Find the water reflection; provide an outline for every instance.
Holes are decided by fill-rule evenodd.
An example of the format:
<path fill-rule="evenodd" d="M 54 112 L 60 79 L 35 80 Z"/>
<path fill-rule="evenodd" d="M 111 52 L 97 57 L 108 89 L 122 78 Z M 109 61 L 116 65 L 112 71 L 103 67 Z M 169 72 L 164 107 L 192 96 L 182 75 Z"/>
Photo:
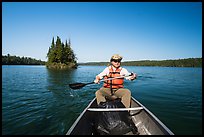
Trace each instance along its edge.
<path fill-rule="evenodd" d="M 71 80 L 72 82 L 72 76 L 73 78 L 74 74 L 76 71 L 75 69 L 65 70 L 56 70 L 48 69 L 47 67 L 48 81 L 48 82 L 53 84 L 56 85 L 67 85 L 67 82 L 68 84 Z"/>
<path fill-rule="evenodd" d="M 52 133 L 55 134 L 64 134 L 66 133 L 68 129 L 69 123 L 71 124 L 77 115 L 75 114 L 78 113 L 82 110 L 77 109 L 79 105 L 78 105 L 77 101 L 79 96 L 77 92 L 74 91 L 69 88 L 69 83 L 71 83 L 72 82 L 75 75 L 76 75 L 76 71 L 75 69 L 65 70 L 57 70 L 47 69 L 47 90 L 51 92 L 52 93 L 52 97 L 49 101 L 48 112 L 55 111 L 51 113 L 48 114 L 52 114 L 50 118 L 51 123 L 53 121 L 59 123 L 59 124 L 52 128 L 61 129 L 61 130 L 56 131 L 59 133 Z M 69 117 L 72 116 L 72 118 Z"/>
<path fill-rule="evenodd" d="M 47 77 L 48 75 L 47 79 L 48 83 L 47 87 L 48 91 L 50 91 L 56 96 L 71 96 L 71 97 L 75 96 L 75 94 L 71 89 L 70 91 L 69 85 L 73 80 L 74 74 L 75 76 L 76 71 L 75 69 L 63 70 L 59 70 L 47 69 Z"/>

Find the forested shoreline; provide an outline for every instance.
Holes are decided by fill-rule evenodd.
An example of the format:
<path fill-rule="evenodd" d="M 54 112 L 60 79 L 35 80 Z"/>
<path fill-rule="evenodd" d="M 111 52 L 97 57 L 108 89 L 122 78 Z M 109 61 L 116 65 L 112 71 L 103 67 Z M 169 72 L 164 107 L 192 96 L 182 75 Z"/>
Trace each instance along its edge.
<path fill-rule="evenodd" d="M 202 58 L 188 58 L 184 59 L 168 60 L 149 60 L 133 61 L 128 61 L 122 62 L 122 65 L 125 66 L 153 66 L 170 67 L 202 67 Z M 78 65 L 87 65 L 102 66 L 106 66 L 111 63 L 107 62 L 88 62 L 86 63 L 78 63 Z"/>
<path fill-rule="evenodd" d="M 2 55 L 2 65 L 45 65 L 46 61 L 43 61 L 39 60 L 29 57 L 21 57 L 14 55 L 6 54 L 8 55 Z"/>
<path fill-rule="evenodd" d="M 122 65 L 125 66 L 154 66 L 171 67 L 202 67 L 202 58 L 188 58 L 186 59 L 168 60 L 163 60 L 157 61 L 159 60 L 150 60 L 132 61 L 128 61 L 122 62 Z M 39 60 L 29 57 L 21 57 L 13 55 L 8 54 L 6 55 L 2 55 L 2 65 L 47 65 L 45 64 L 48 62 Z M 79 63 L 76 65 L 85 65 L 102 66 L 106 66 L 111 63 L 107 62 L 88 62 L 86 63 Z"/>

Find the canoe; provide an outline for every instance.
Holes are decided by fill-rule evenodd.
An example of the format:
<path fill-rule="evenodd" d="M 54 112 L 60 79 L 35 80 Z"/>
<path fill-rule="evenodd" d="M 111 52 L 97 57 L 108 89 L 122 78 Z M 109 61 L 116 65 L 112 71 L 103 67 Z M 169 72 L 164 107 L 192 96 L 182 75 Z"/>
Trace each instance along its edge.
<path fill-rule="evenodd" d="M 137 100 L 135 98 L 131 97 L 131 108 L 113 108 L 103 109 L 97 108 L 97 105 L 96 98 L 93 99 L 80 115 L 73 124 L 66 134 L 67 135 L 94 135 L 93 128 L 93 124 L 91 121 L 95 116 L 96 118 L 96 112 L 99 111 L 116 111 L 120 112 L 125 111 L 129 112 L 129 114 L 138 130 L 140 136 L 141 135 L 174 135 L 174 133 L 166 126 L 151 112 L 143 105 Z M 131 135 L 131 133 L 126 134 L 129 135 Z"/>

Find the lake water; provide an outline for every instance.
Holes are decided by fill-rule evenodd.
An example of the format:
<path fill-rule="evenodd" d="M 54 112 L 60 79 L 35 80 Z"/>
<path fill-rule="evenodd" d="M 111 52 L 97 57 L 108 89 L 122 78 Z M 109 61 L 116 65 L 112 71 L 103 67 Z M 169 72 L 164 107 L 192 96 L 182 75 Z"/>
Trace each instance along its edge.
<path fill-rule="evenodd" d="M 19 135 L 25 134 L 26 135 L 61 135 L 65 134 L 82 111 L 95 96 L 95 91 L 102 86 L 102 83 L 89 85 L 77 90 L 71 90 L 67 84 L 77 82 L 92 82 L 97 74 L 101 72 L 106 66 L 79 66 L 79 69 L 64 71 L 55 71 L 47 69 L 45 66 L 16 66 L 2 66 L 2 135 L 8 135 L 12 134 Z M 135 81 L 125 81 L 125 86 L 131 90 L 132 96 L 138 100 L 159 118 L 174 134 L 183 135 L 202 135 L 202 68 L 188 68 L 166 67 L 146 67 L 124 66 L 128 71 L 137 73 L 138 77 Z"/>

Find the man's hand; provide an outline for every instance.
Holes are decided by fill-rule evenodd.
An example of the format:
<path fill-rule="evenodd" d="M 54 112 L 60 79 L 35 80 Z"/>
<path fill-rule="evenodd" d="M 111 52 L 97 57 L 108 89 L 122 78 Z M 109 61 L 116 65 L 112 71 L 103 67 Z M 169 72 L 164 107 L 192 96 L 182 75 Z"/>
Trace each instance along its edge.
<path fill-rule="evenodd" d="M 132 80 L 136 79 L 137 76 L 135 72 L 134 74 L 133 71 L 131 76 L 130 77 L 131 82 Z"/>
<path fill-rule="evenodd" d="M 95 78 L 94 83 L 99 84 L 100 83 L 100 79 L 99 76 L 95 76 L 97 77 Z"/>

